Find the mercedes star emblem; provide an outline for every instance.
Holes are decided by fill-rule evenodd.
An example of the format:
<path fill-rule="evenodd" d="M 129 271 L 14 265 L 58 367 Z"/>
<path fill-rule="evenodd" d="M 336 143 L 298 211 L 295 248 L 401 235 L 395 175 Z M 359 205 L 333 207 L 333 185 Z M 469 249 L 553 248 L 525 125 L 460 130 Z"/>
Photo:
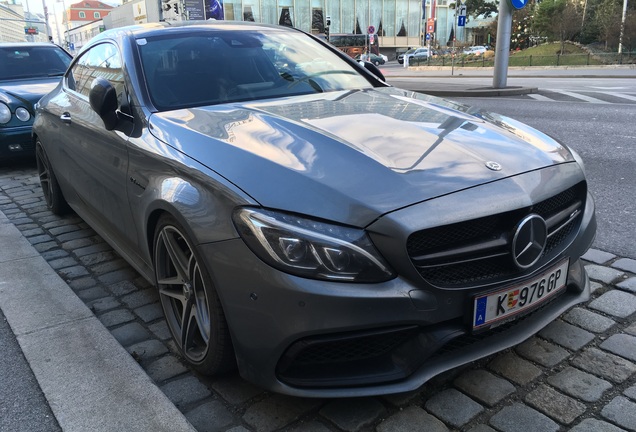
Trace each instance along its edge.
<path fill-rule="evenodd" d="M 486 167 L 494 171 L 500 171 L 502 168 L 502 166 L 498 163 L 494 161 L 489 161 L 485 163 Z"/>
<path fill-rule="evenodd" d="M 512 254 L 515 264 L 521 269 L 526 269 L 534 265 L 541 257 L 546 245 L 547 239 L 547 226 L 545 220 L 540 216 L 536 214 L 531 214 L 524 218 L 518 225 L 515 232 L 512 243 Z"/>

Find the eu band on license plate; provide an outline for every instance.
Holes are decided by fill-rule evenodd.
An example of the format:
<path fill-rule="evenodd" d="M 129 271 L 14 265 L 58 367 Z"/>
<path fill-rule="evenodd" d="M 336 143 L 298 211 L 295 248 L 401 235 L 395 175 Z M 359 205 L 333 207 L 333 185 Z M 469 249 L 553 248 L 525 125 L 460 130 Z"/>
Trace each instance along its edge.
<path fill-rule="evenodd" d="M 522 284 L 476 297 L 474 301 L 473 328 L 475 330 L 491 325 L 499 321 L 505 320 L 526 310 L 531 309 L 552 297 L 565 288 L 566 284 L 569 263 L 567 259 L 534 278 Z"/>

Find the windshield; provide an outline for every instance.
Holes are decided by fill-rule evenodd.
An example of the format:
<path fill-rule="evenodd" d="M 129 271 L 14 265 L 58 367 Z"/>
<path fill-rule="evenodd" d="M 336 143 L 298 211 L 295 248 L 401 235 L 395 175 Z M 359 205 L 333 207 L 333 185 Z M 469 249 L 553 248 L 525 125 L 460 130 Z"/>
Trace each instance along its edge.
<path fill-rule="evenodd" d="M 259 30 L 220 30 L 185 34 L 180 37 L 173 35 L 137 40 L 149 94 L 155 107 L 160 110 L 306 94 L 367 88 L 372 87 L 371 83 L 347 62 L 312 38 L 301 33 L 275 29 Z"/>
<path fill-rule="evenodd" d="M 51 44 L 51 46 L 29 46 L 21 45 L 13 47 L 0 47 L 0 81 L 33 78 L 62 76 L 66 70 L 71 61 L 71 56 L 58 46 Z"/>

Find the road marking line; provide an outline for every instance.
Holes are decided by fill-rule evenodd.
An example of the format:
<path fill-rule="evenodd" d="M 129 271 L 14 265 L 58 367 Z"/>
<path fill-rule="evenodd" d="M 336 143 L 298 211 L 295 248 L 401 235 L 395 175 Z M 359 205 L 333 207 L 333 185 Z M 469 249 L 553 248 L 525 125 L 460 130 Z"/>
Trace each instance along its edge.
<path fill-rule="evenodd" d="M 538 101 L 552 102 L 555 100 L 540 94 L 528 94 L 529 97 Z"/>
<path fill-rule="evenodd" d="M 562 90 L 558 90 L 555 92 L 568 96 L 588 102 L 592 103 L 605 104 L 610 104 L 610 102 L 608 102 L 595 98 L 567 91 Z"/>
<path fill-rule="evenodd" d="M 604 87 L 594 86 L 590 86 L 590 88 L 592 88 L 602 90 L 617 90 L 628 89 L 628 87 L 620 86 L 622 87 Z"/>
<path fill-rule="evenodd" d="M 620 93 L 608 92 L 604 92 L 604 93 L 615 97 L 624 99 L 632 101 L 636 101 L 636 97 Z"/>

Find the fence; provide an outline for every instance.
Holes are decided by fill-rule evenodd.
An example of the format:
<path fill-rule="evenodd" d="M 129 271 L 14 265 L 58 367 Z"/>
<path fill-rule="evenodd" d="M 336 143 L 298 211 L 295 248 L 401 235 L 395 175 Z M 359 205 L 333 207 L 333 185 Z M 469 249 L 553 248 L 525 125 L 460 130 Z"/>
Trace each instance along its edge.
<path fill-rule="evenodd" d="M 636 64 L 636 52 L 628 53 L 609 53 L 549 55 L 519 55 L 512 52 L 509 58 L 509 66 L 575 66 Z M 494 56 L 482 55 L 478 56 L 460 54 L 455 56 L 454 62 L 450 54 L 431 57 L 425 59 L 411 58 L 409 62 L 409 66 L 450 66 L 454 63 L 454 67 L 492 67 L 494 64 Z"/>

